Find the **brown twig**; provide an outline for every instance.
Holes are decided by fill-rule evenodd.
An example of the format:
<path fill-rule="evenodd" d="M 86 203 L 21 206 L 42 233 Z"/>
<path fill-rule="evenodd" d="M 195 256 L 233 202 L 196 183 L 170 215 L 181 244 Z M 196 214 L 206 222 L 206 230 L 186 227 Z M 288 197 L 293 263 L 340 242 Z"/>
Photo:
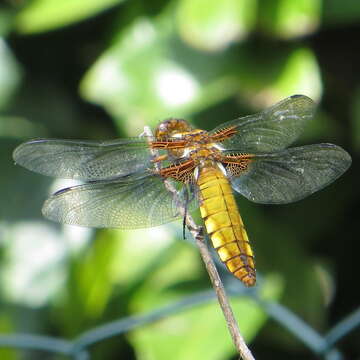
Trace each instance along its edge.
<path fill-rule="evenodd" d="M 198 247 L 203 261 L 205 265 L 210 278 L 225 319 L 234 344 L 242 359 L 245 360 L 256 360 L 247 346 L 243 337 L 241 334 L 236 320 L 230 304 L 224 287 L 213 260 L 210 253 L 205 240 L 203 228 L 195 223 L 192 217 L 186 211 L 185 207 L 181 205 L 181 201 L 178 201 L 178 192 L 169 180 L 164 179 L 164 184 L 167 190 L 173 194 L 175 201 L 178 205 L 178 209 L 180 213 L 185 219 L 185 223 L 189 231 L 193 236 Z M 149 127 L 144 127 L 144 135 L 152 137 L 152 133 Z M 156 151 L 157 150 L 151 149 L 155 158 L 157 156 Z M 160 166 L 157 162 L 154 166 L 158 167 Z"/>

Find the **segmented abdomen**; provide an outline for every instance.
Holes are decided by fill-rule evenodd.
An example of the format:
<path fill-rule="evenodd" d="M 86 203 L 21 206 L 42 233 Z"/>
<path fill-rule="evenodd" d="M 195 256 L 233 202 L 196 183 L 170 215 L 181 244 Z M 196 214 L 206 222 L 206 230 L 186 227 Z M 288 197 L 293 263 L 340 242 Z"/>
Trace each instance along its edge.
<path fill-rule="evenodd" d="M 197 181 L 200 192 L 200 211 L 213 246 L 217 252 L 221 260 L 226 266 L 231 273 L 242 281 L 247 286 L 253 286 L 256 281 L 255 267 L 253 255 L 245 228 L 239 213 L 231 187 L 229 182 L 220 169 L 216 166 L 208 166 L 200 169 L 199 176 Z"/>

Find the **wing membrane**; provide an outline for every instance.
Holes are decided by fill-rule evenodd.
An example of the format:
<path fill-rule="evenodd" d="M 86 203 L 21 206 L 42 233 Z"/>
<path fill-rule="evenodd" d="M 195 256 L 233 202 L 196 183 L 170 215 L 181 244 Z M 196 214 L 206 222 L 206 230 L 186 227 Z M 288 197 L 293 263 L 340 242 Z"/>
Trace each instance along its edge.
<path fill-rule="evenodd" d="M 271 154 L 258 155 L 254 157 L 254 161 L 249 164 L 249 169 L 247 172 L 231 178 L 232 184 L 235 190 L 250 200 L 259 203 L 290 203 L 301 199 L 324 187 L 335 180 L 347 170 L 351 163 L 351 159 L 348 153 L 338 146 L 331 144 L 319 144 L 293 148 Z"/>
<path fill-rule="evenodd" d="M 309 119 L 313 116 L 315 108 L 314 102 L 308 97 L 301 95 L 294 95 L 283 100 L 271 107 L 257 114 L 244 117 L 225 123 L 214 129 L 211 133 L 213 134 L 227 127 L 235 127 L 236 134 L 227 139 L 221 143 L 226 149 L 250 153 L 265 153 L 284 149 L 296 140 L 303 131 L 305 126 Z"/>
<path fill-rule="evenodd" d="M 126 175 L 130 173 L 143 170 L 151 166 L 151 157 L 147 140 L 143 138 L 131 138 L 108 141 L 97 141 L 42 139 L 29 141 L 16 148 L 13 155 L 15 162 L 30 170 L 46 175 L 55 177 L 77 179 L 86 181 L 103 180 Z"/>
<path fill-rule="evenodd" d="M 178 208 L 178 203 L 172 194 L 165 187 L 161 177 L 149 173 L 138 176 L 125 177 L 115 181 L 101 181 L 77 186 L 62 190 L 56 193 L 47 200 L 43 207 L 43 213 L 47 218 L 61 223 L 100 228 L 109 227 L 127 229 L 133 229 L 157 226 L 174 220 L 181 217 Z M 190 188 L 183 187 L 179 192 L 180 203 L 187 206 L 190 212 L 195 206 L 194 198 L 190 199 Z"/>

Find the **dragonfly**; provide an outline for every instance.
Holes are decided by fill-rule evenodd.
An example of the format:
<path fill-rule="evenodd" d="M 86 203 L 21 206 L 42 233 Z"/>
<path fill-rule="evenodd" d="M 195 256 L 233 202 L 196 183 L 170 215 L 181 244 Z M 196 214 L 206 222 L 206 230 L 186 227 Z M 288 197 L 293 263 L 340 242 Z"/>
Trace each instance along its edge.
<path fill-rule="evenodd" d="M 13 157 L 16 163 L 32 171 L 49 176 L 80 180 L 84 183 L 60 190 L 45 201 L 42 210 L 44 216 L 56 222 L 89 227 L 131 229 L 153 227 L 182 218 L 184 214 L 180 209 L 192 210 L 199 208 L 209 238 L 220 259 L 231 273 L 248 287 L 256 284 L 256 272 L 253 252 L 234 195 L 234 191 L 255 203 L 270 204 L 285 204 L 300 200 L 330 184 L 345 172 L 351 164 L 351 156 L 339 146 L 326 143 L 287 148 L 298 138 L 315 112 L 315 104 L 309 97 L 302 95 L 293 95 L 258 113 L 226 122 L 211 131 L 196 129 L 183 119 L 170 118 L 160 123 L 151 136 L 145 136 L 104 141 L 37 139 L 23 143 L 14 150 Z M 175 193 L 168 190 L 165 182 L 170 182 L 175 189 Z"/>

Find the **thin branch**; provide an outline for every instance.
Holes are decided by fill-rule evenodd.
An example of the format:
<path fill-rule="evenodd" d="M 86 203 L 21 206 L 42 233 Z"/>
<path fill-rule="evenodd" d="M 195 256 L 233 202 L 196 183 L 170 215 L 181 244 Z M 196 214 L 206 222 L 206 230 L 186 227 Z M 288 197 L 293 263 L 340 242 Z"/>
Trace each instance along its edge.
<path fill-rule="evenodd" d="M 176 203 L 178 204 L 178 209 L 180 213 L 185 219 L 185 223 L 189 231 L 193 236 L 198 247 L 203 261 L 205 265 L 217 297 L 219 303 L 223 313 L 233 342 L 238 352 L 243 360 L 255 360 L 244 339 L 240 332 L 238 324 L 236 320 L 230 304 L 224 287 L 215 265 L 205 241 L 204 232 L 203 228 L 197 225 L 193 219 L 188 213 L 182 203 L 178 198 L 178 192 L 169 180 L 164 179 L 164 184 L 168 191 L 172 193 Z M 144 127 L 144 135 L 152 137 L 153 135 L 149 127 Z M 152 149 L 152 154 L 156 157 L 157 155 L 156 150 Z M 158 170 L 160 166 L 159 163 L 154 163 Z"/>
<path fill-rule="evenodd" d="M 270 302 L 262 299 L 255 294 L 254 299 L 262 308 L 266 313 L 290 332 L 295 335 L 296 338 L 301 341 L 310 349 L 315 353 L 319 355 L 324 355 L 326 359 L 342 359 L 343 357 L 340 351 L 336 347 L 331 348 L 334 344 L 328 344 L 325 336 L 321 335 L 300 318 L 294 313 L 289 310 L 289 309 L 278 303 Z"/>
<path fill-rule="evenodd" d="M 355 311 L 348 315 L 330 330 L 327 334 L 325 338 L 327 347 L 331 347 L 332 346 L 338 341 L 357 327 L 359 327 L 360 325 L 360 306 L 359 308 L 355 310 Z"/>
<path fill-rule="evenodd" d="M 13 335 L 0 335 L 0 346 L 5 347 L 14 347 L 24 349 L 29 349 L 40 350 L 63 354 L 67 355 L 71 354 L 72 347 L 72 343 L 69 341 L 48 336 L 37 335 L 17 333 Z"/>

